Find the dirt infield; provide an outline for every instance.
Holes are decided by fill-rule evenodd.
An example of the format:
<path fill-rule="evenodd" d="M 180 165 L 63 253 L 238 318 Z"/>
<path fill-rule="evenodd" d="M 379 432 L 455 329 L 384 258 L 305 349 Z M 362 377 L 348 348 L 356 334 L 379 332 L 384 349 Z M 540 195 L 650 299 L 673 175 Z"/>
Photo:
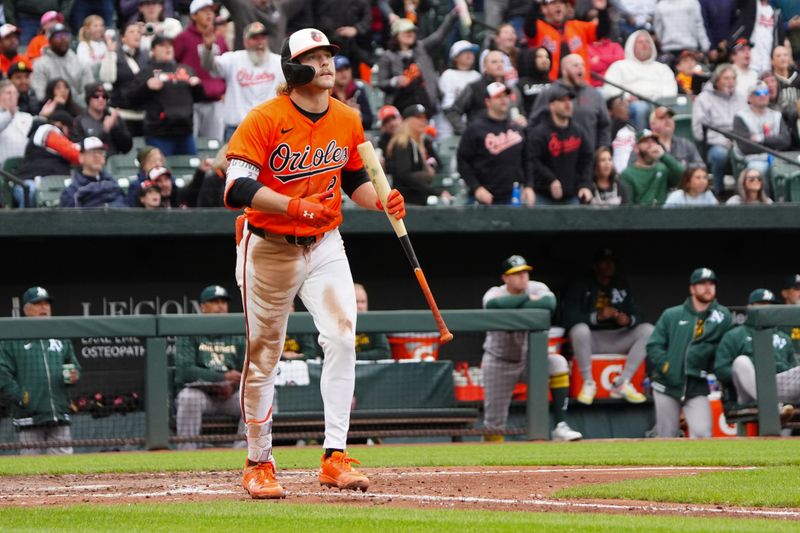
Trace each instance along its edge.
<path fill-rule="evenodd" d="M 280 480 L 290 494 L 286 501 L 301 503 L 333 503 L 372 506 L 530 511 L 588 512 L 780 518 L 800 521 L 800 509 L 756 509 L 737 507 L 613 500 L 598 501 L 556 499 L 551 496 L 559 489 L 581 485 L 657 476 L 691 476 L 710 471 L 731 470 L 723 467 L 465 467 L 457 468 L 365 469 L 373 484 L 367 493 L 344 492 L 320 488 L 314 471 L 279 471 Z M 78 503 L 187 502 L 221 498 L 250 501 L 242 489 L 238 470 L 211 472 L 120 474 L 18 476 L 0 478 L 0 506 L 68 505 Z"/>

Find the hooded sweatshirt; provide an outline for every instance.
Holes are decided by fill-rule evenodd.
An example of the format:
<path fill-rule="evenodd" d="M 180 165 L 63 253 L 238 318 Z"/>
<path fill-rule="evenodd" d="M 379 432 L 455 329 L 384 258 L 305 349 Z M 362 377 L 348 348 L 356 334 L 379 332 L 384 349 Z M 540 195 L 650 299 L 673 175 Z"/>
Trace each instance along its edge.
<path fill-rule="evenodd" d="M 637 94 L 653 100 L 672 97 L 676 96 L 678 91 L 674 75 L 667 65 L 656 61 L 657 53 L 655 46 L 648 32 L 644 30 L 638 30 L 631 34 L 625 45 L 625 59 L 613 63 L 606 72 L 606 79 L 624 87 Z M 646 35 L 652 46 L 651 56 L 645 61 L 638 60 L 633 53 L 636 39 L 639 34 Z M 603 95 L 606 100 L 620 94 L 621 90 L 606 83 L 603 87 Z"/>
<path fill-rule="evenodd" d="M 703 125 L 710 126 L 723 130 L 732 130 L 734 118 L 737 112 L 747 107 L 747 102 L 742 96 L 735 93 L 730 94 L 714 89 L 715 76 L 710 81 L 705 85 L 700 95 L 695 99 L 692 109 L 692 130 L 694 138 L 699 141 L 703 141 Z M 731 143 L 724 135 L 711 130 L 707 130 L 707 144 L 712 145 L 717 145 L 725 147 L 729 147 Z"/>

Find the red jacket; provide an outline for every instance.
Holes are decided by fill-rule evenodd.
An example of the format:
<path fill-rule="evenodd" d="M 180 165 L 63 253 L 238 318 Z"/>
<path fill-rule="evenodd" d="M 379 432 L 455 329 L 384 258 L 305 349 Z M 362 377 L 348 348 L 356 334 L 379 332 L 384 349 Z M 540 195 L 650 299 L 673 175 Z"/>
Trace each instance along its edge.
<path fill-rule="evenodd" d="M 589 45 L 589 60 L 588 67 L 589 71 L 604 76 L 610 65 L 615 62 L 624 58 L 624 50 L 620 44 L 607 38 L 604 38 Z M 591 79 L 591 84 L 595 87 L 600 87 L 604 84 L 602 81 Z"/>
<path fill-rule="evenodd" d="M 225 94 L 226 84 L 224 79 L 212 76 L 208 71 L 203 68 L 201 59 L 197 48 L 203 45 L 203 37 L 194 23 L 190 25 L 174 39 L 175 62 L 189 66 L 201 80 L 206 97 L 204 101 L 220 101 Z M 227 52 L 228 48 L 221 37 L 217 37 L 215 43 L 219 48 L 219 54 Z"/>

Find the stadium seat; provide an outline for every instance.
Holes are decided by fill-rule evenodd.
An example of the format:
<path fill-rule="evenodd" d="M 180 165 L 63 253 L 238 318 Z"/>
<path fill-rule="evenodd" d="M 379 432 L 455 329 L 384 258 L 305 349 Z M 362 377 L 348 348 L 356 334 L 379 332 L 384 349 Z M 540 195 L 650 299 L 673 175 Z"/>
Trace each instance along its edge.
<path fill-rule="evenodd" d="M 197 155 L 174 155 L 166 157 L 166 165 L 172 172 L 176 185 L 180 188 L 190 183 L 197 168 L 200 164 L 202 158 Z"/>
<path fill-rule="evenodd" d="M 692 119 L 691 114 L 678 114 L 674 117 L 675 125 L 675 130 L 674 135 L 691 141 L 696 142 L 692 133 L 691 120 Z"/>
<path fill-rule="evenodd" d="M 446 187 L 452 185 L 453 180 L 457 179 L 459 176 L 457 168 L 456 154 L 461 137 L 457 135 L 453 135 L 443 139 L 438 145 L 437 153 L 440 163 L 440 167 L 437 174 L 442 179 L 442 184 Z"/>
<path fill-rule="evenodd" d="M 203 137 L 196 137 L 196 147 L 198 151 L 205 151 L 203 152 L 213 151 L 215 154 L 223 144 L 222 142 L 216 139 L 212 139 Z"/>
<path fill-rule="evenodd" d="M 36 203 L 37 207 L 58 207 L 60 203 L 60 197 L 62 190 L 71 183 L 71 176 L 67 175 L 50 175 L 44 176 L 37 180 Z"/>
<path fill-rule="evenodd" d="M 378 118 L 378 110 L 384 105 L 385 95 L 383 91 L 371 85 L 364 83 L 364 88 L 372 113 L 375 118 L 375 127 L 379 127 L 380 125 Z"/>
<path fill-rule="evenodd" d="M 136 152 L 140 149 L 146 145 L 145 137 L 141 136 L 135 136 L 132 138 L 133 144 L 133 149 L 132 147 L 133 152 Z M 135 157 L 135 153 L 133 154 Z"/>
<path fill-rule="evenodd" d="M 136 161 L 136 154 L 132 152 L 127 154 L 115 154 L 109 157 L 106 164 L 106 171 L 116 179 L 125 178 L 129 178 L 137 175 L 139 171 L 139 167 Z"/>
<path fill-rule="evenodd" d="M 13 199 L 12 192 L 14 184 L 3 176 L 0 179 L 0 205 L 10 207 L 13 205 Z M 14 176 L 16 175 L 16 171 L 23 158 L 19 157 L 13 157 L 6 160 L 3 165 L 3 171 Z"/>

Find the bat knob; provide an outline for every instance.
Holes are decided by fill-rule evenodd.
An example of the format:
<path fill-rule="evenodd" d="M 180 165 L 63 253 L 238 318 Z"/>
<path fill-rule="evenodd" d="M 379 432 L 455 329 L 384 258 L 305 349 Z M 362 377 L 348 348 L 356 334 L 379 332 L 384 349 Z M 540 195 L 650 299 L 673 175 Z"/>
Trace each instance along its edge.
<path fill-rule="evenodd" d="M 445 332 L 440 334 L 440 338 L 439 339 L 441 344 L 444 344 L 449 342 L 453 340 L 453 334 L 449 331 L 445 331 Z"/>

